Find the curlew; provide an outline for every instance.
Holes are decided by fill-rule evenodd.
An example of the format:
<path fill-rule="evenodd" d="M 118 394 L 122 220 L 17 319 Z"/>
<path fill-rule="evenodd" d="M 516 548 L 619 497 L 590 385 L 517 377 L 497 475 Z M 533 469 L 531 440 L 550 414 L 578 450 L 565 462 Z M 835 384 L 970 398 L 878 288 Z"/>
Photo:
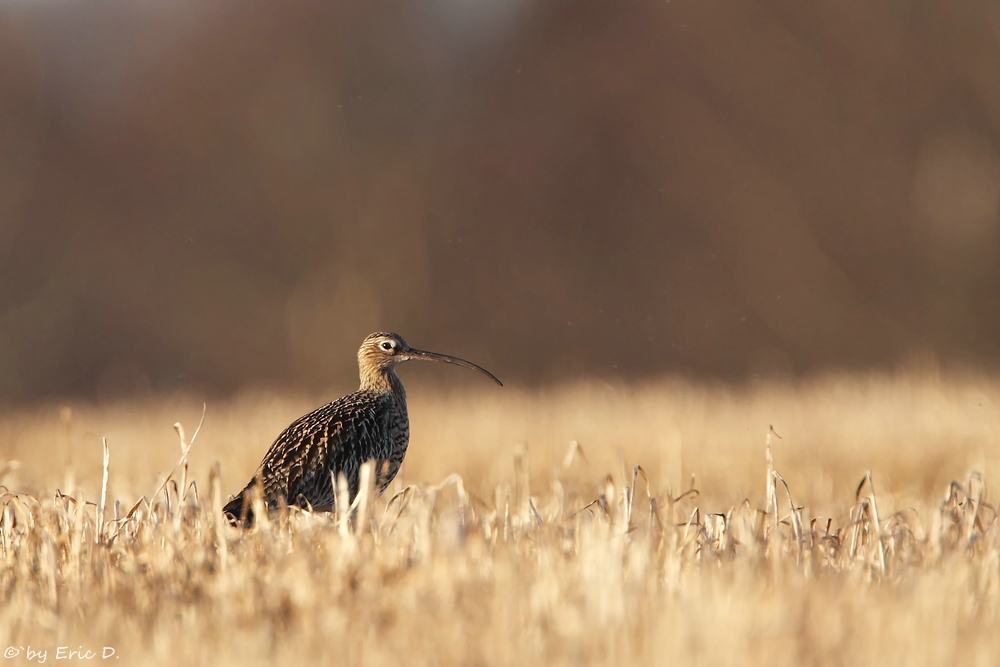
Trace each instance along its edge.
<path fill-rule="evenodd" d="M 502 386 L 494 375 L 477 365 L 457 357 L 414 349 L 396 333 L 377 332 L 366 337 L 358 352 L 360 387 L 357 391 L 323 406 L 297 419 L 278 436 L 265 455 L 253 479 L 225 505 L 223 511 L 232 523 L 246 525 L 253 521 L 250 499 L 255 487 L 259 484 L 265 506 L 270 510 L 277 509 L 282 502 L 316 511 L 332 511 L 336 497 L 335 478 L 344 474 L 352 500 L 358 492 L 360 467 L 367 461 L 375 460 L 377 493 L 381 494 L 397 474 L 408 447 L 409 429 L 405 390 L 394 368 L 403 362 L 417 360 L 447 362 L 480 371 Z"/>

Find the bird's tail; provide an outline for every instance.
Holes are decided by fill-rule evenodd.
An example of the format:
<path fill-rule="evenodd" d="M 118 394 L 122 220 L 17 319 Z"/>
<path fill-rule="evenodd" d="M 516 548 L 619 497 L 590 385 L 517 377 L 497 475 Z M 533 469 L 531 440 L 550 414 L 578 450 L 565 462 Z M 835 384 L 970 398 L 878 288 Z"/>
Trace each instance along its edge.
<path fill-rule="evenodd" d="M 245 489 L 239 493 L 230 500 L 223 508 L 223 514 L 231 525 L 244 528 L 249 528 L 253 522 L 253 512 L 249 495 Z"/>
<path fill-rule="evenodd" d="M 231 525 L 249 530 L 254 521 L 254 513 L 253 509 L 254 501 L 262 496 L 263 483 L 260 468 L 252 480 L 223 507 L 223 514 Z"/>

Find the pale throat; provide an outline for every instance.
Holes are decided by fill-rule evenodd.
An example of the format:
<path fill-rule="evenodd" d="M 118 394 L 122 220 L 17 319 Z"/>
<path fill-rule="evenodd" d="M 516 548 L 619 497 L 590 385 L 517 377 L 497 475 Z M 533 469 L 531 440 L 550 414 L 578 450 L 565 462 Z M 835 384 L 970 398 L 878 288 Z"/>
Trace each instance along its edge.
<path fill-rule="evenodd" d="M 406 397 L 405 390 L 393 366 L 379 368 L 373 366 L 361 365 L 360 372 L 360 389 L 380 394 L 392 394 L 404 407 Z"/>

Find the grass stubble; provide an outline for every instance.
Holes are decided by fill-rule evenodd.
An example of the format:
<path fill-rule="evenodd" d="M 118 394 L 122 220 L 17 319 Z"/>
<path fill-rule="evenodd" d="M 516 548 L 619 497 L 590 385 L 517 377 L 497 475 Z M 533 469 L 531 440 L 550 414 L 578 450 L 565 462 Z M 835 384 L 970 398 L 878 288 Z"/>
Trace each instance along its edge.
<path fill-rule="evenodd" d="M 380 499 L 362 492 L 352 509 L 329 515 L 282 511 L 245 534 L 222 521 L 221 504 L 249 477 L 275 432 L 317 400 L 250 392 L 207 410 L 205 424 L 189 438 L 175 420 L 198 424 L 202 406 L 188 396 L 170 396 L 105 406 L 43 406 L 0 417 L 0 647 L 45 649 L 53 662 L 57 646 L 97 651 L 113 646 L 117 665 L 215 664 L 516 665 L 994 665 L 1000 663 L 1000 525 L 987 491 L 999 472 L 1000 382 L 980 377 L 922 375 L 830 377 L 807 382 L 733 387 L 669 380 L 637 386 L 584 383 L 546 390 L 489 392 L 411 390 L 412 443 L 403 474 Z M 2 663 L 28 664 L 24 651 Z"/>

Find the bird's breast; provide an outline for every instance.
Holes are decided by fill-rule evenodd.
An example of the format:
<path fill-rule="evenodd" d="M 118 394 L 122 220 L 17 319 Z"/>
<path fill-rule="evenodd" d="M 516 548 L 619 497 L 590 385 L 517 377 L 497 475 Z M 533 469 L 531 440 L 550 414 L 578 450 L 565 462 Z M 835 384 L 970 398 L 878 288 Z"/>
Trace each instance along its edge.
<path fill-rule="evenodd" d="M 408 416 L 405 409 L 394 414 L 389 424 L 388 433 L 392 451 L 390 457 L 398 456 L 400 460 L 405 452 L 408 445 L 409 433 L 409 427 Z"/>

